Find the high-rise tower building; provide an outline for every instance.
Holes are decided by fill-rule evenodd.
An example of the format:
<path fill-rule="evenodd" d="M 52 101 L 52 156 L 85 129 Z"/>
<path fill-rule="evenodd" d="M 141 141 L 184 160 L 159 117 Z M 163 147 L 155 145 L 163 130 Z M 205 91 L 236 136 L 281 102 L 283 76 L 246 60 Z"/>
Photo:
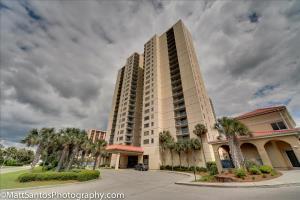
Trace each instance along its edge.
<path fill-rule="evenodd" d="M 112 144 L 128 144 L 142 147 L 143 157 L 144 163 L 148 164 L 151 169 L 158 169 L 162 162 L 170 163 L 170 156 L 164 156 L 167 158 L 162 158 L 159 149 L 159 133 L 167 129 L 176 140 L 195 138 L 197 137 L 193 132 L 195 125 L 201 123 L 207 127 L 208 131 L 207 135 L 202 137 L 203 143 L 203 150 L 207 161 L 214 160 L 214 155 L 211 147 L 207 142 L 217 137 L 217 131 L 213 129 L 215 122 L 214 112 L 209 98 L 204 85 L 192 40 L 191 35 L 181 20 L 160 36 L 154 35 L 144 46 L 144 52 L 143 57 L 136 54 L 139 59 L 139 67 L 141 74 L 137 76 L 139 88 L 135 94 L 140 100 L 136 101 L 132 110 L 128 109 L 121 112 L 121 100 L 127 97 L 122 96 L 126 79 L 124 76 L 125 70 L 123 67 L 119 72 L 113 102 L 113 109 L 110 117 L 108 135 Z M 133 117 L 136 128 L 132 130 L 133 137 L 137 141 L 129 143 L 116 139 L 123 136 L 119 131 L 125 131 L 129 124 L 119 127 L 123 119 L 123 112 L 125 117 L 124 121 L 125 123 L 131 110 L 137 114 Z M 126 152 L 121 154 L 120 165 L 125 166 L 131 156 L 126 160 Z M 199 166 L 204 166 L 202 152 L 197 157 L 197 162 Z M 140 64 L 143 59 L 143 65 Z"/>

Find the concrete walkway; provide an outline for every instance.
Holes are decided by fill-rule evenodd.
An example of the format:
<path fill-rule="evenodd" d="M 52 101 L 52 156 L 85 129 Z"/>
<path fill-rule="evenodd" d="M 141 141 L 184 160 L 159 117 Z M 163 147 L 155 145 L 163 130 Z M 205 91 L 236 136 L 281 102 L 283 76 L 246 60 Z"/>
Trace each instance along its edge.
<path fill-rule="evenodd" d="M 198 182 L 193 182 L 195 177 L 191 176 L 183 180 L 176 182 L 176 184 L 183 185 L 197 186 L 204 187 L 214 187 L 235 188 L 239 188 L 264 187 L 268 188 L 281 187 L 285 187 L 293 185 L 296 186 L 300 186 L 300 170 L 292 170 L 288 171 L 281 171 L 282 175 L 283 176 L 270 180 L 255 182 L 238 182 L 218 183 Z"/>
<path fill-rule="evenodd" d="M 6 173 L 19 171 L 23 170 L 30 169 L 30 166 L 20 166 L 16 167 L 6 167 L 0 168 L 0 174 L 2 174 Z"/>

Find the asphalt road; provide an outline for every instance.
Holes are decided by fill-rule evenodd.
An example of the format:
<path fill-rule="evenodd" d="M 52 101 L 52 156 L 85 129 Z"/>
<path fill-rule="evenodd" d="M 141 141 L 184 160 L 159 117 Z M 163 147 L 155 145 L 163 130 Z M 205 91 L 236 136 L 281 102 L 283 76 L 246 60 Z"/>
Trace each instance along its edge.
<path fill-rule="evenodd" d="M 191 186 L 176 185 L 174 182 L 186 178 L 186 176 L 179 174 L 157 171 L 142 172 L 131 170 L 121 170 L 117 171 L 113 170 L 102 170 L 102 179 L 96 181 L 85 183 L 61 186 L 46 188 L 42 188 L 30 190 L 25 190 L 23 191 L 36 193 L 41 192 L 69 192 L 73 193 L 80 192 L 100 192 L 111 193 L 116 192 L 125 194 L 125 199 L 132 200 L 175 200 L 179 199 L 194 200 L 236 200 L 253 200 L 299 200 L 300 194 L 300 187 L 295 186 L 276 188 L 215 188 Z"/>

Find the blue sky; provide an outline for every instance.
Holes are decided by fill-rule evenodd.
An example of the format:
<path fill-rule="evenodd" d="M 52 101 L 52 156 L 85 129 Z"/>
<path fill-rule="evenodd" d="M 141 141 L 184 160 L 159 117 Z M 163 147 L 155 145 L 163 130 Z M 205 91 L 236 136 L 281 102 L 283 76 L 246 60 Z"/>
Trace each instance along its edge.
<path fill-rule="evenodd" d="M 1 21 L 1 140 L 6 141 L 19 141 L 29 129 L 51 126 L 59 128 L 69 126 L 106 129 L 117 70 L 124 64 L 127 57 L 135 51 L 142 52 L 144 43 L 156 33 L 161 34 L 181 18 L 192 34 L 202 72 L 209 95 L 213 101 L 217 116 L 234 115 L 264 106 L 285 104 L 300 126 L 300 1 L 295 0 L 285 1 L 178 1 L 87 1 L 80 0 L 70 1 L 46 0 L 42 1 L 10 0 L 3 0 L 0 5 Z"/>

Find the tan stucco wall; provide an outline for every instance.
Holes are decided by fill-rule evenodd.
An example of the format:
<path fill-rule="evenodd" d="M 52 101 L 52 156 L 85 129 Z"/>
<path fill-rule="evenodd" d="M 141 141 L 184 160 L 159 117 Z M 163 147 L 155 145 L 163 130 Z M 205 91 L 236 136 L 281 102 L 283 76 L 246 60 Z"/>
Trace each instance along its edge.
<path fill-rule="evenodd" d="M 298 161 L 300 161 L 300 144 L 299 140 L 298 135 L 276 135 L 278 136 L 273 135 L 268 137 L 262 138 L 256 138 L 242 139 L 240 143 L 241 145 L 244 143 L 250 143 L 256 146 L 259 155 L 264 165 L 272 166 L 275 168 L 283 168 L 288 169 L 292 167 L 291 163 L 286 155 L 285 150 L 292 149 L 297 157 Z M 221 143 L 216 143 L 212 144 L 215 153 L 216 161 L 219 171 L 223 171 L 220 163 L 220 158 L 218 152 L 219 147 L 225 144 L 220 142 Z M 246 152 L 246 154 L 253 158 L 255 154 L 253 150 L 249 149 L 245 150 L 241 152 Z"/>

